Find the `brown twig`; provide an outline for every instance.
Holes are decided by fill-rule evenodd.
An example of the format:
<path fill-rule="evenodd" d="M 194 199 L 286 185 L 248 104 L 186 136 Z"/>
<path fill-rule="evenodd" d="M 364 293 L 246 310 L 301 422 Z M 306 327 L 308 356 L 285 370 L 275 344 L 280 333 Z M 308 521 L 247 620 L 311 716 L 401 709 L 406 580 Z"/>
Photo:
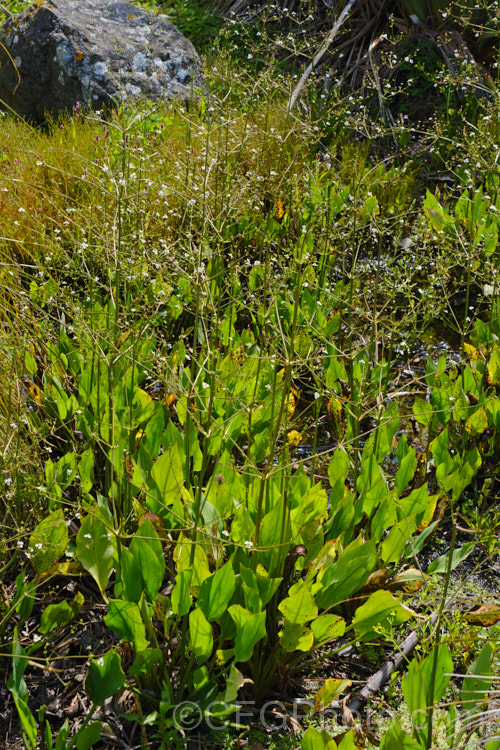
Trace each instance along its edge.
<path fill-rule="evenodd" d="M 411 633 L 402 643 L 397 654 L 391 658 L 373 675 L 369 679 L 365 685 L 349 704 L 350 711 L 354 713 L 360 710 L 364 703 L 389 680 L 391 675 L 394 671 L 399 669 L 404 660 L 407 660 L 412 653 L 422 637 L 424 629 L 427 625 L 434 626 L 437 621 L 437 613 L 433 612 L 427 622 Z"/>
<path fill-rule="evenodd" d="M 332 42 L 357 1 L 358 0 L 350 0 L 342 11 L 338 19 L 329 33 L 322 49 L 315 56 L 302 75 L 290 98 L 287 108 L 288 114 L 292 110 L 303 88 L 313 71 L 319 64 L 321 60 L 329 48 Z"/>

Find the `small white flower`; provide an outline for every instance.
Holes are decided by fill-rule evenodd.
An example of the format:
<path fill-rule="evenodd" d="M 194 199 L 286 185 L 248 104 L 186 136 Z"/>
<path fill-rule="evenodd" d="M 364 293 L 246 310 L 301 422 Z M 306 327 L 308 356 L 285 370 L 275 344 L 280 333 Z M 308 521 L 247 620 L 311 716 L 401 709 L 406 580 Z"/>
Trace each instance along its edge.
<path fill-rule="evenodd" d="M 246 540 L 244 543 L 245 548 L 249 550 L 253 548 L 253 542 L 249 540 Z"/>

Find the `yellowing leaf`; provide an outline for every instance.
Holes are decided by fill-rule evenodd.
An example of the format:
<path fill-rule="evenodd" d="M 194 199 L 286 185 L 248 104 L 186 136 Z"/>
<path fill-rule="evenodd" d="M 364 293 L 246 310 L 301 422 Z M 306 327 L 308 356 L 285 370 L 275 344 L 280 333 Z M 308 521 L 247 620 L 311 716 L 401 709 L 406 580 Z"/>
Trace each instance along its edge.
<path fill-rule="evenodd" d="M 170 392 L 165 397 L 165 403 L 167 407 L 171 407 L 175 402 L 176 398 L 175 394 Z"/>
<path fill-rule="evenodd" d="M 292 430 L 287 434 L 286 443 L 286 447 L 291 448 L 296 448 L 302 442 L 303 438 L 302 434 L 296 430 Z"/>
<path fill-rule="evenodd" d="M 195 547 L 193 564 L 191 566 L 191 550 L 192 542 L 181 534 L 174 552 L 174 559 L 177 565 L 177 572 L 181 573 L 186 570 L 192 570 L 192 575 L 190 583 L 190 591 L 192 595 L 198 597 L 201 585 L 206 578 L 210 576 L 210 571 L 207 556 L 204 547 L 198 542 Z"/>
<path fill-rule="evenodd" d="M 443 228 L 444 220 L 443 215 L 433 209 L 427 208 L 425 212 L 429 220 L 433 227 L 439 231 Z"/>
<path fill-rule="evenodd" d="M 345 421 L 344 408 L 339 399 L 334 396 L 332 396 L 327 404 L 327 416 L 331 434 L 333 440 L 337 441 L 337 442 L 342 440 L 345 434 L 346 428 Z"/>
<path fill-rule="evenodd" d="M 275 217 L 277 221 L 281 222 L 285 214 L 285 207 L 284 202 L 280 199 L 279 198 L 276 202 L 275 211 Z"/>
<path fill-rule="evenodd" d="M 487 375 L 489 384 L 493 386 L 497 386 L 500 385 L 500 350 L 497 346 L 491 354 L 488 363 Z"/>
<path fill-rule="evenodd" d="M 72 561 L 70 562 L 60 562 L 53 565 L 40 575 L 40 580 L 57 576 L 82 576 L 88 574 L 79 562 Z"/>
<path fill-rule="evenodd" d="M 471 438 L 479 437 L 488 427 L 488 419 L 486 411 L 484 407 L 480 407 L 469 416 L 465 423 L 465 429 Z"/>
<path fill-rule="evenodd" d="M 419 532 L 423 530 L 428 527 L 434 517 L 434 515 L 438 499 L 438 494 L 436 494 L 428 497 L 429 502 L 423 516 L 421 521 L 417 528 Z"/>
<path fill-rule="evenodd" d="M 463 349 L 464 347 L 464 352 L 467 358 L 472 361 L 477 361 L 481 356 L 479 351 L 471 344 L 464 342 Z"/>
<path fill-rule="evenodd" d="M 316 713 L 323 711 L 330 706 L 333 701 L 352 684 L 352 680 L 342 679 L 332 679 L 334 678 L 325 680 L 324 686 L 317 691 L 314 697 L 314 708 Z"/>
<path fill-rule="evenodd" d="M 40 404 L 42 400 L 43 396 L 42 391 L 36 383 L 32 382 L 28 382 L 26 387 L 31 396 L 36 403 Z"/>

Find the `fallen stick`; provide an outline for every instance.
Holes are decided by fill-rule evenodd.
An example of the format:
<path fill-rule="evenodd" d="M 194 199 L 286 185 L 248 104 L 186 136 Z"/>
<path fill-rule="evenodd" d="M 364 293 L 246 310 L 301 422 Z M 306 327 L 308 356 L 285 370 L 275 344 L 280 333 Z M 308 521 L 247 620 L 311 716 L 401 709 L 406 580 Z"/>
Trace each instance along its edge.
<path fill-rule="evenodd" d="M 389 680 L 392 673 L 399 668 L 402 662 L 410 656 L 422 637 L 424 628 L 428 625 L 432 627 L 437 623 L 437 613 L 432 613 L 428 621 L 410 634 L 402 643 L 398 653 L 390 659 L 373 675 L 369 679 L 365 685 L 348 705 L 351 712 L 355 713 L 360 710 L 365 702 Z"/>
<path fill-rule="evenodd" d="M 308 66 L 302 75 L 290 98 L 287 108 L 287 113 L 291 112 L 305 84 L 313 71 L 317 66 L 327 51 L 329 47 L 357 0 L 350 0 L 342 11 L 338 19 L 329 33 L 324 46 L 316 55 L 313 60 Z"/>

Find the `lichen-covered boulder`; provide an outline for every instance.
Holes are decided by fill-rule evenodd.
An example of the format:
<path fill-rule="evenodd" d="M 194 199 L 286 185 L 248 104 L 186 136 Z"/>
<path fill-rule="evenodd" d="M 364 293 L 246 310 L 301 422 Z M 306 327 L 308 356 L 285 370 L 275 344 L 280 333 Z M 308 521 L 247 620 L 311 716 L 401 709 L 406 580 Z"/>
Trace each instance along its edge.
<path fill-rule="evenodd" d="M 3 108 L 10 108 L 29 121 L 42 122 L 48 113 L 54 117 L 63 112 L 71 112 L 78 102 L 93 109 L 109 109 L 122 101 L 143 96 L 157 99 L 190 98 L 200 86 L 201 70 L 200 59 L 193 46 L 164 15 L 147 12 L 124 0 L 38 0 L 23 12 L 10 18 L 0 30 L 0 98 Z"/>

